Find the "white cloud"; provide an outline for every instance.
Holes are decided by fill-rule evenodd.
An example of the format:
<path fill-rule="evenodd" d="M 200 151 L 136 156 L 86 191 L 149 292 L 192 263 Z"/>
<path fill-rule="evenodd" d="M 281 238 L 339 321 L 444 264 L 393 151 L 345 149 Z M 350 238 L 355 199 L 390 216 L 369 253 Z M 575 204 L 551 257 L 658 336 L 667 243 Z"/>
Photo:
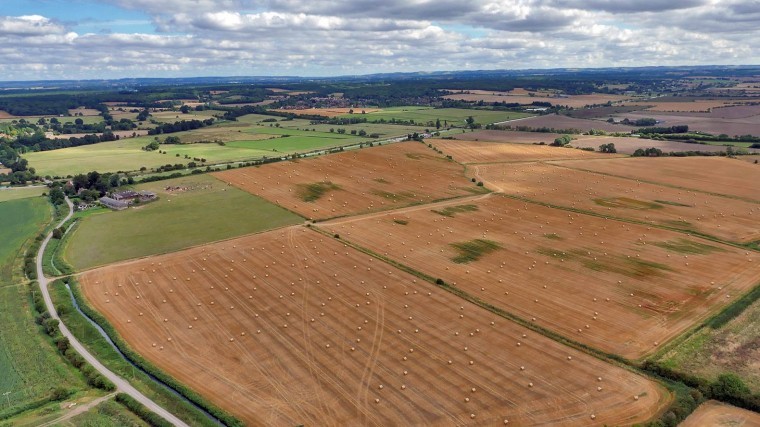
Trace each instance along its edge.
<path fill-rule="evenodd" d="M 143 75 L 296 75 L 358 74 L 371 72 L 550 67 L 579 67 L 721 63 L 760 63 L 760 1 L 754 0 L 470 0 L 349 0 L 106 0 L 120 7 L 145 11 L 156 27 L 157 34 L 126 34 L 123 26 L 115 26 L 110 34 L 78 34 L 53 19 L 37 15 L 0 17 L 0 68 L 5 78 L 86 77 L 98 78 Z"/>

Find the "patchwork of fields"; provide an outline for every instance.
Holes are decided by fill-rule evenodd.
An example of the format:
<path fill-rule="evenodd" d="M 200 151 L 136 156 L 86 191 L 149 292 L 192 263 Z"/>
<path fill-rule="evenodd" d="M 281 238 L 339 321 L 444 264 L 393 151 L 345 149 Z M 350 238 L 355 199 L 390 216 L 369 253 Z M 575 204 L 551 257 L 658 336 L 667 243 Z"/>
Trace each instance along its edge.
<path fill-rule="evenodd" d="M 543 100 L 571 105 L 614 104 L 579 111 L 576 117 L 481 109 L 419 107 L 343 108 L 289 110 L 296 118 L 253 114 L 193 131 L 172 133 L 182 144 L 161 144 L 157 152 L 142 149 L 156 137 L 146 136 L 71 148 L 22 154 L 41 175 L 128 171 L 194 161 L 198 166 L 276 157 L 362 143 L 362 148 L 244 167 L 131 186 L 158 193 L 158 200 L 117 212 L 85 211 L 59 245 L 60 255 L 76 269 L 86 301 L 105 316 L 127 343 L 150 362 L 213 403 L 251 425 L 537 425 L 630 425 L 658 418 L 676 398 L 676 388 L 638 371 L 644 360 L 712 381 L 723 372 L 736 373 L 758 392 L 758 303 L 760 226 L 760 169 L 755 162 L 715 157 L 628 158 L 636 148 L 659 147 L 664 151 L 725 151 L 725 147 L 623 137 L 580 135 L 580 131 L 630 132 L 635 127 L 607 122 L 604 116 L 659 119 L 663 125 L 709 123 L 741 129 L 759 124 L 756 105 L 718 107 L 717 101 L 623 102 L 627 96 L 598 94 L 556 98 L 548 91 L 533 93 L 518 89 L 510 92 L 473 91 L 447 98 L 530 103 Z M 15 218 L 0 230 L 0 324 L 0 372 L 0 390 L 13 390 L 15 402 L 45 398 L 51 389 L 41 376 L 56 378 L 77 390 L 83 383 L 36 330 L 19 273 L 12 268 L 18 250 L 49 218 L 41 187 L 0 191 L 0 218 Z M 482 125 L 493 123 L 571 132 L 575 148 L 616 143 L 617 155 L 549 145 L 561 133 L 463 129 L 469 116 Z M 710 403 L 702 406 L 684 425 L 755 420 L 733 408 Z M 218 116 L 220 109 L 190 112 L 156 111 L 152 118 L 161 122 Z M 385 140 L 434 128 L 438 120 L 446 130 L 422 143 Z M 297 114 L 321 114 L 334 120 L 311 121 Z M 368 123 L 342 125 L 340 119 L 361 117 Z M 80 420 L 95 422 L 102 418 L 92 410 Z M 113 112 L 119 117 L 137 117 L 135 112 Z"/>

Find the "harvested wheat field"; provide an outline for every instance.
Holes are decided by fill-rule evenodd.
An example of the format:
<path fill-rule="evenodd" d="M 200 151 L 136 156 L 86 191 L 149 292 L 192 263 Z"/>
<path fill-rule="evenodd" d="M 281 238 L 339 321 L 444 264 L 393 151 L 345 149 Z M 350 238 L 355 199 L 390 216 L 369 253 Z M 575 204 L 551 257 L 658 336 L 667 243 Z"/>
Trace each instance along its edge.
<path fill-rule="evenodd" d="M 760 258 L 757 253 L 689 237 L 685 234 L 583 215 L 524 202 L 496 194 L 465 205 L 454 202 L 439 203 L 435 206 L 413 207 L 394 212 L 331 221 L 319 226 L 350 241 L 435 278 L 439 278 L 486 302 L 569 338 L 611 353 L 634 359 L 650 354 L 659 345 L 732 302 L 760 282 Z"/>
<path fill-rule="evenodd" d="M 728 147 L 719 145 L 696 144 L 676 141 L 662 140 L 656 140 L 632 137 L 616 137 L 579 135 L 569 144 L 575 147 L 591 147 L 598 151 L 600 144 L 610 143 L 614 144 L 617 152 L 623 154 L 632 154 L 638 149 L 657 148 L 667 153 L 672 152 L 685 152 L 689 151 L 710 152 L 725 152 Z M 744 150 L 750 153 L 760 153 L 760 149 L 745 148 Z"/>
<path fill-rule="evenodd" d="M 758 186 L 760 179 L 760 169 L 750 163 L 728 158 L 714 157 L 688 157 L 684 158 L 635 158 L 613 159 L 606 161 L 570 162 L 562 163 L 563 166 L 625 177 L 633 179 L 686 188 L 698 191 L 707 192 L 760 201 L 760 193 Z"/>
<path fill-rule="evenodd" d="M 156 365 L 250 425 L 493 425 L 497 424 L 614 425 L 640 423 L 652 417 L 671 399 L 664 389 L 649 380 L 576 351 L 471 304 L 443 290 L 347 247 L 341 241 L 302 227 L 290 228 L 94 270 L 79 278 L 86 298 L 109 320 L 132 347 Z"/>
<path fill-rule="evenodd" d="M 702 404 L 685 420 L 680 425 L 680 427 L 701 427 L 705 426 L 718 427 L 756 427 L 760 426 L 760 414 L 716 401 L 711 400 Z"/>
<path fill-rule="evenodd" d="M 543 160 L 567 160 L 608 158 L 615 157 L 615 155 L 590 152 L 569 147 L 557 147 L 546 145 L 516 144 L 493 142 L 467 141 L 435 139 L 427 139 L 426 142 L 441 150 L 446 155 L 451 155 L 454 160 L 461 163 L 521 162 Z"/>
<path fill-rule="evenodd" d="M 474 174 L 485 182 L 486 187 L 498 189 L 508 194 L 555 205 L 595 212 L 599 214 L 632 219 L 711 235 L 728 241 L 744 243 L 760 240 L 760 228 L 756 224 L 760 216 L 760 204 L 692 191 L 641 182 L 543 163 L 521 163 L 517 164 L 491 164 L 474 166 Z"/>
<path fill-rule="evenodd" d="M 231 170 L 213 174 L 218 178 L 309 218 L 321 219 L 395 208 L 412 204 L 428 203 L 436 200 L 481 193 L 485 191 L 465 179 L 462 166 L 440 155 L 425 145 L 417 142 L 405 142 L 308 159 L 269 164 L 258 167 Z"/>

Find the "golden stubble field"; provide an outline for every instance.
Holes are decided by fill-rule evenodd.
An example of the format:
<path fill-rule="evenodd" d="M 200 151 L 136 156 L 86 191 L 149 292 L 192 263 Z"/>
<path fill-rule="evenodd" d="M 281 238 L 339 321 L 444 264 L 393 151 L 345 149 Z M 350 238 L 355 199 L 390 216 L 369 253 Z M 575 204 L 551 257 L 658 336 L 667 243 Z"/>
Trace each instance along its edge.
<path fill-rule="evenodd" d="M 600 159 L 615 157 L 616 155 L 612 154 L 596 153 L 568 147 L 557 147 L 546 145 L 516 144 L 497 142 L 489 142 L 431 139 L 425 140 L 447 155 L 451 155 L 454 160 L 461 163 L 484 163 L 559 160 Z M 554 141 L 552 140 L 546 143 L 548 144 Z"/>
<path fill-rule="evenodd" d="M 568 208 L 580 209 L 614 217 L 627 218 L 677 228 L 686 231 L 696 231 L 718 237 L 728 241 L 744 243 L 760 240 L 760 228 L 757 223 L 760 218 L 760 204 L 693 191 L 635 181 L 630 179 L 604 175 L 545 163 L 521 163 L 517 164 L 491 164 L 474 166 L 474 172 L 490 186 L 496 187 L 508 194 Z"/>
<path fill-rule="evenodd" d="M 656 350 L 658 346 L 732 302 L 760 282 L 760 264 L 757 253 L 689 237 L 684 234 L 554 209 L 497 195 L 466 204 L 449 203 L 448 207 L 416 207 L 389 213 L 329 221 L 319 226 L 374 252 L 453 285 L 486 302 L 550 330 L 596 348 L 632 359 L 638 359 Z M 475 259 L 466 259 L 475 252 Z"/>
<path fill-rule="evenodd" d="M 664 389 L 649 380 L 569 348 L 460 299 L 447 292 L 305 227 L 294 227 L 90 271 L 79 277 L 85 296 L 112 323 L 131 346 L 156 365 L 250 425 L 523 425 L 527 424 L 590 425 L 630 424 L 650 419 L 670 399 Z"/>
<path fill-rule="evenodd" d="M 430 203 L 436 200 L 483 193 L 481 189 L 465 179 L 463 166 L 444 157 L 419 142 L 402 142 L 378 147 L 368 148 L 302 160 L 282 162 L 215 173 L 216 178 L 257 195 L 308 218 L 321 219 L 395 208 L 412 204 Z"/>
<path fill-rule="evenodd" d="M 686 157 L 682 158 L 624 158 L 605 161 L 581 161 L 569 163 L 558 163 L 568 167 L 662 184 L 691 189 L 697 191 L 708 192 L 747 199 L 760 202 L 760 189 L 758 185 L 760 181 L 760 167 L 751 163 L 728 158 L 716 157 Z"/>

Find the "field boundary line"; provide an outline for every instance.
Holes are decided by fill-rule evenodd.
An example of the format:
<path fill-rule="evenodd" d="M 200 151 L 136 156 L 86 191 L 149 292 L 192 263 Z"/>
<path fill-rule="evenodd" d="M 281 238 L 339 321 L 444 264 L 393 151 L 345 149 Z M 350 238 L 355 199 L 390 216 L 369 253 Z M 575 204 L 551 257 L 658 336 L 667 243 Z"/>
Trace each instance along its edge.
<path fill-rule="evenodd" d="M 551 204 L 552 203 L 538 201 L 525 197 L 503 193 L 495 193 L 500 196 L 555 209 L 573 212 L 579 214 L 591 216 L 609 220 L 647 226 L 674 232 L 701 239 L 741 249 L 746 249 L 760 252 L 760 249 L 755 247 L 755 242 L 750 242 L 745 244 L 724 240 L 708 234 L 692 230 L 685 230 L 670 226 L 646 222 L 634 219 L 615 216 L 604 215 L 594 212 L 581 209 Z"/>
<path fill-rule="evenodd" d="M 333 233 L 315 226 L 310 226 L 315 231 L 333 239 L 338 239 L 345 244 L 359 251 L 401 270 L 424 280 L 457 296 L 497 315 L 543 335 L 555 341 L 586 353 L 606 362 L 625 367 L 640 372 L 632 360 L 610 353 L 605 352 L 571 339 L 542 327 L 500 308 L 494 306 L 471 295 L 463 290 L 434 277 L 368 249 L 353 242 L 340 237 L 336 238 Z"/>
<path fill-rule="evenodd" d="M 703 190 L 655 181 L 640 179 L 614 174 L 576 167 L 566 166 L 566 165 L 551 163 L 561 160 L 547 160 L 544 163 L 557 167 L 587 172 L 605 176 L 615 177 L 637 182 L 645 183 L 665 187 L 711 195 L 731 199 L 739 200 L 755 204 L 760 204 L 760 200 L 725 194 L 712 192 Z M 592 159 L 595 160 L 604 160 L 602 159 Z"/>
<path fill-rule="evenodd" d="M 683 332 L 665 344 L 656 352 L 644 359 L 656 363 L 666 354 L 673 350 L 699 332 L 706 328 L 710 328 L 717 331 L 722 325 L 717 328 L 712 328 L 711 324 L 714 320 L 737 307 L 746 304 L 745 306 L 731 316 L 727 321 L 728 322 L 739 316 L 752 305 L 753 302 L 760 300 L 760 282 L 746 292 L 742 294 L 731 303 L 722 309 L 712 314 L 696 325 Z M 745 298 L 755 298 L 747 304 Z"/>

